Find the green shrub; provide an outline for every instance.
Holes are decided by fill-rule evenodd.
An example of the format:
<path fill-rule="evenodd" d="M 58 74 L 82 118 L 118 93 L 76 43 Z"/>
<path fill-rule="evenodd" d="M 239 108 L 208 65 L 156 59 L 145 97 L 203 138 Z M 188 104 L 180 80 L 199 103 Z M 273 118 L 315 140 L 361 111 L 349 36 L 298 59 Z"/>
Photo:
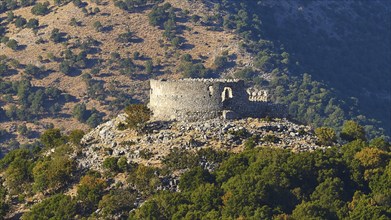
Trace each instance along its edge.
<path fill-rule="evenodd" d="M 213 175 L 212 175 L 206 170 L 200 167 L 196 167 L 188 171 L 181 176 L 179 184 L 179 188 L 184 191 L 188 191 L 196 189 L 198 187 L 203 184 L 208 183 L 212 183 L 215 181 Z"/>
<path fill-rule="evenodd" d="M 78 121 L 84 123 L 88 118 L 88 114 L 86 106 L 84 103 L 79 103 L 74 106 L 72 114 Z"/>
<path fill-rule="evenodd" d="M 50 159 L 45 158 L 43 161 L 39 161 L 33 168 L 34 184 L 33 186 L 34 190 L 42 192 L 46 190 L 56 190 L 67 185 L 68 183 L 72 181 L 72 175 L 76 167 L 76 165 L 74 161 L 66 156 L 56 156 Z"/>
<path fill-rule="evenodd" d="M 60 71 L 65 74 L 70 74 L 72 69 L 71 63 L 69 61 L 65 60 L 61 62 L 59 66 Z"/>
<path fill-rule="evenodd" d="M 186 78 L 201 78 L 206 77 L 207 71 L 207 70 L 201 63 L 197 63 L 195 64 L 192 62 L 182 61 L 180 65 L 179 66 L 178 70 L 182 72 L 182 76 Z"/>
<path fill-rule="evenodd" d="M 140 59 L 140 53 L 137 51 L 136 50 L 133 54 L 133 59 L 136 60 Z"/>
<path fill-rule="evenodd" d="M 137 131 L 141 131 L 144 127 L 147 121 L 149 121 L 149 120 L 151 116 L 151 112 L 146 105 L 140 104 L 132 104 L 134 105 L 127 106 L 125 109 L 125 113 L 127 114 L 126 121 L 125 121 L 128 128 L 133 129 Z"/>
<path fill-rule="evenodd" d="M 123 172 L 129 171 L 127 170 L 130 168 L 131 168 L 128 163 L 127 160 L 127 158 L 123 156 L 124 157 L 120 157 L 117 162 L 117 165 L 120 171 Z"/>
<path fill-rule="evenodd" d="M 337 138 L 335 131 L 331 128 L 324 127 L 320 127 L 315 129 L 315 135 L 317 136 L 319 143 L 319 144 L 329 146 L 336 142 Z"/>
<path fill-rule="evenodd" d="M 52 128 L 54 129 L 49 129 L 44 132 L 41 136 L 40 139 L 41 141 L 45 146 L 50 148 L 59 146 L 65 143 L 66 141 L 66 137 L 64 137 L 61 133 L 60 129 L 56 129 Z"/>
<path fill-rule="evenodd" d="M 340 135 L 342 139 L 347 141 L 360 140 L 366 140 L 364 127 L 360 125 L 357 122 L 350 120 L 344 122 L 341 133 Z"/>
<path fill-rule="evenodd" d="M 19 125 L 17 129 L 18 133 L 26 137 L 29 137 L 32 133 L 32 129 L 27 127 L 25 124 L 21 124 L 23 125 Z"/>
<path fill-rule="evenodd" d="M 22 219 L 30 220 L 43 219 L 73 219 L 77 212 L 77 201 L 70 196 L 62 194 L 57 194 L 44 200 L 40 203 L 33 205 L 30 211 L 23 214 Z"/>
<path fill-rule="evenodd" d="M 10 37 L 4 36 L 1 38 L 1 43 L 7 44 L 10 39 L 8 38 Z"/>
<path fill-rule="evenodd" d="M 81 24 L 75 19 L 77 18 L 71 18 L 69 25 L 74 26 L 78 26 Z"/>
<path fill-rule="evenodd" d="M 102 30 L 103 26 L 100 21 L 97 21 L 93 23 L 93 26 L 97 32 L 100 32 Z"/>
<path fill-rule="evenodd" d="M 7 22 L 12 22 L 14 20 L 15 16 L 16 15 L 12 12 L 14 11 L 10 11 L 8 12 L 7 13 Z"/>
<path fill-rule="evenodd" d="M 214 68 L 217 69 L 221 69 L 225 67 L 228 63 L 228 59 L 227 56 L 217 56 L 214 61 Z"/>
<path fill-rule="evenodd" d="M 108 157 L 104 160 L 103 164 L 103 168 L 104 168 L 110 172 L 114 172 L 114 173 L 119 171 L 119 168 L 117 162 L 118 162 L 118 158 L 116 157 Z"/>
<path fill-rule="evenodd" d="M 25 74 L 32 76 L 37 76 L 39 75 L 44 71 L 40 70 L 42 69 L 34 65 L 30 64 L 28 64 L 25 68 Z"/>
<path fill-rule="evenodd" d="M 139 164 L 136 169 L 132 170 L 127 179 L 130 185 L 134 187 L 135 189 L 139 190 L 142 195 L 146 196 L 150 195 L 156 191 L 157 186 L 161 184 L 160 180 L 157 173 L 158 169 L 157 168 L 145 166 L 141 164 Z"/>
<path fill-rule="evenodd" d="M 77 188 L 77 198 L 80 202 L 80 205 L 83 213 L 87 214 L 90 213 L 98 208 L 98 204 L 102 197 L 106 186 L 107 185 L 105 180 L 100 178 L 99 177 L 99 176 L 87 174 L 81 178 L 80 182 Z"/>
<path fill-rule="evenodd" d="M 196 166 L 198 164 L 197 157 L 195 153 L 184 150 L 177 148 L 172 148 L 174 149 L 170 149 L 170 153 L 164 157 L 162 161 L 166 168 L 170 170 L 183 169 L 188 168 L 192 168 Z"/>
<path fill-rule="evenodd" d="M 81 8 L 83 6 L 83 2 L 80 0 L 74 0 L 72 1 L 75 6 Z"/>
<path fill-rule="evenodd" d="M 153 71 L 153 64 L 152 60 L 147 60 L 146 64 L 145 65 L 145 70 L 147 74 L 151 74 Z"/>
<path fill-rule="evenodd" d="M 60 43 L 62 40 L 62 34 L 61 34 L 59 29 L 58 28 L 54 28 L 51 33 L 50 38 L 53 42 L 58 43 Z"/>
<path fill-rule="evenodd" d="M 26 19 L 22 17 L 18 17 L 15 21 L 15 26 L 19 28 L 21 28 L 27 23 Z"/>
<path fill-rule="evenodd" d="M 30 188 L 31 181 L 33 180 L 32 169 L 34 165 L 34 155 L 30 150 L 26 149 L 18 149 L 10 152 L 2 159 L 0 161 L 0 169 L 5 169 L 4 175 L 3 177 L 5 181 L 5 185 L 6 185 L 10 195 L 16 195 L 24 192 L 28 192 Z"/>
<path fill-rule="evenodd" d="M 234 75 L 235 77 L 240 79 L 249 80 L 254 77 L 256 73 L 254 71 L 252 68 L 244 68 L 246 69 L 239 70 L 234 73 Z"/>
<path fill-rule="evenodd" d="M 97 126 L 102 123 L 102 118 L 100 114 L 96 110 L 92 110 L 93 113 L 90 115 L 86 122 L 91 128 L 93 128 Z"/>
<path fill-rule="evenodd" d="M 175 17 L 175 15 L 172 10 L 168 10 L 172 8 L 171 4 L 167 3 L 163 4 L 165 5 L 159 6 L 154 6 L 152 10 L 148 15 L 149 19 L 149 23 L 154 26 L 160 26 L 162 27 L 164 23 L 165 22 L 171 18 L 169 17 Z"/>
<path fill-rule="evenodd" d="M 85 134 L 86 133 L 82 130 L 78 129 L 74 130 L 72 130 L 68 137 L 68 140 L 73 144 L 78 146 L 79 145 L 81 140 Z"/>
<path fill-rule="evenodd" d="M 13 39 L 11 39 L 7 42 L 6 46 L 10 48 L 15 51 L 17 50 L 19 46 L 17 41 Z"/>
<path fill-rule="evenodd" d="M 27 28 L 35 29 L 39 27 L 39 21 L 36 19 L 33 18 L 29 20 L 26 25 Z"/>
<path fill-rule="evenodd" d="M 245 150 L 246 149 L 254 149 L 252 148 L 256 147 L 258 140 L 259 142 L 259 137 L 255 135 L 247 139 L 244 143 Z"/>
<path fill-rule="evenodd" d="M 134 34 L 129 30 L 128 30 L 124 33 L 120 34 L 116 40 L 118 41 L 116 42 L 124 43 L 128 43 L 132 41 Z"/>
<path fill-rule="evenodd" d="M 50 2 L 45 2 L 43 3 L 39 3 L 35 4 L 35 6 L 31 8 L 31 13 L 35 15 L 41 15 L 41 16 L 45 15 L 49 13 L 49 7 L 48 9 L 49 3 Z"/>
<path fill-rule="evenodd" d="M 136 193 L 131 191 L 122 189 L 117 189 L 119 190 L 113 190 L 108 194 L 103 196 L 100 202 L 98 207 L 102 210 L 102 215 L 105 216 L 121 215 L 124 216 L 128 215 L 129 211 L 134 208 L 135 208 L 134 204 L 136 201 Z"/>

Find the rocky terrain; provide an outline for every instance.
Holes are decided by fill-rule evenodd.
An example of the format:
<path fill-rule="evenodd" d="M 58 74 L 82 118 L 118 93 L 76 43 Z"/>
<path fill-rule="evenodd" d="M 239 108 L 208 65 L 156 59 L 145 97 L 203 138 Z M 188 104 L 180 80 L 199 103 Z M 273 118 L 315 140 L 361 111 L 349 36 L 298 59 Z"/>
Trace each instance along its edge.
<path fill-rule="evenodd" d="M 338 1 L 308 0 L 262 0 L 254 1 L 214 0 L 24 0 L 0 0 L 0 159 L 0 200 L 0 219 L 203 219 L 339 219 L 389 219 L 390 213 L 389 169 L 391 124 L 390 29 L 391 1 L 343 0 Z M 142 132 L 122 128 L 127 116 L 121 113 L 128 105 L 148 102 L 149 79 L 176 79 L 189 78 L 237 78 L 245 80 L 246 86 L 268 91 L 271 102 L 288 106 L 291 119 L 249 118 L 238 120 L 216 119 L 196 122 L 150 121 Z M 313 130 L 319 127 L 327 130 L 336 142 L 329 146 L 321 146 Z M 218 198 L 212 207 L 210 198 Z M 162 213 L 148 218 L 154 211 Z"/>
<path fill-rule="evenodd" d="M 53 126 L 69 132 L 74 129 L 87 130 L 96 126 L 74 117 L 74 107 L 83 103 L 88 111 L 95 112 L 99 119 L 106 120 L 116 116 L 126 105 L 148 100 L 148 80 L 161 78 L 174 79 L 182 78 L 186 63 L 188 72 L 196 72 L 204 68 L 215 77 L 225 78 L 234 77 L 245 78 L 247 83 L 268 88 L 273 99 L 291 106 L 290 113 L 295 119 L 315 127 L 323 125 L 338 128 L 344 119 L 355 119 L 372 128 L 382 121 L 387 133 L 390 101 L 389 60 L 389 21 L 383 18 L 391 12 L 390 4 L 386 1 L 371 1 L 371 5 L 364 1 L 308 1 L 304 0 L 286 1 L 256 1 L 240 4 L 236 1 L 183 0 L 172 0 L 156 1 L 156 7 L 168 3 L 172 6 L 173 24 L 152 25 L 150 17 L 153 11 L 152 3 L 134 10 L 127 11 L 120 8 L 114 0 L 83 1 L 79 4 L 68 1 L 49 2 L 47 12 L 38 16 L 31 11 L 35 5 L 47 1 L 37 0 L 23 6 L 13 7 L 10 0 L 1 2 L 12 5 L 0 11 L 0 100 L 0 146 L 4 152 L 24 144 L 31 144 L 49 127 Z M 292 97 L 300 91 L 292 88 L 298 82 L 303 73 L 308 73 L 314 80 L 326 83 L 323 89 L 306 89 L 298 98 Z M 7 88 L 13 83 L 20 82 L 26 78 L 31 84 L 29 103 L 21 100 L 22 96 L 16 90 Z M 57 88 L 62 95 L 54 98 L 46 94 L 36 98 L 34 111 L 30 109 L 34 91 Z M 175 45 L 166 35 L 171 31 L 180 41 L 179 45 Z M 19 46 L 13 48 L 6 45 L 9 40 L 15 40 Z M 26 126 L 30 134 L 17 131 L 20 125 Z M 54 41 L 52 35 L 57 28 L 60 39 Z M 336 107 L 326 106 L 332 97 L 342 100 L 329 102 Z M 70 71 L 65 71 L 63 66 L 72 63 Z M 331 90 L 333 97 L 323 96 Z M 38 22 L 35 26 L 27 25 L 31 21 Z M 30 117 L 23 117 L 28 112 Z"/>
<path fill-rule="evenodd" d="M 313 133 L 311 127 L 297 124 L 291 122 L 286 119 L 276 119 L 270 120 L 249 118 L 238 120 L 228 120 L 214 119 L 205 121 L 191 122 L 150 122 L 147 126 L 147 132 L 144 134 L 138 134 L 130 130 L 119 130 L 118 125 L 125 120 L 126 114 L 122 114 L 117 117 L 97 127 L 89 133 L 85 135 L 81 141 L 82 148 L 78 155 L 78 162 L 81 167 L 91 169 L 102 170 L 102 166 L 104 159 L 111 156 L 118 157 L 125 156 L 129 162 L 142 163 L 148 165 L 152 165 L 159 166 L 163 157 L 168 155 L 170 151 L 175 148 L 195 151 L 199 149 L 212 147 L 216 149 L 238 152 L 243 150 L 250 140 L 253 142 L 256 147 L 272 147 L 288 149 L 292 149 L 292 151 L 311 151 L 322 147 L 316 144 L 316 138 Z"/>

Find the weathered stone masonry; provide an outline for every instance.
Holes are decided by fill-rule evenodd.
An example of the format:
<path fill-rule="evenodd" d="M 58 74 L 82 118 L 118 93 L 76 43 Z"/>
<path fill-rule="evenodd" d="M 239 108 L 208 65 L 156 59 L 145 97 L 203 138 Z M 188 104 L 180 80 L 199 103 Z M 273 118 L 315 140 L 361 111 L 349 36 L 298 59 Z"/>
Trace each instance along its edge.
<path fill-rule="evenodd" d="M 180 80 L 150 80 L 150 101 L 149 106 L 153 113 L 154 120 L 186 120 L 190 121 L 203 120 L 220 117 L 227 119 L 250 117 L 263 117 L 267 116 L 274 117 L 286 117 L 286 108 L 281 105 L 271 103 L 267 101 L 267 90 L 256 91 L 253 89 L 245 89 L 244 81 L 232 79 L 184 79 Z"/>

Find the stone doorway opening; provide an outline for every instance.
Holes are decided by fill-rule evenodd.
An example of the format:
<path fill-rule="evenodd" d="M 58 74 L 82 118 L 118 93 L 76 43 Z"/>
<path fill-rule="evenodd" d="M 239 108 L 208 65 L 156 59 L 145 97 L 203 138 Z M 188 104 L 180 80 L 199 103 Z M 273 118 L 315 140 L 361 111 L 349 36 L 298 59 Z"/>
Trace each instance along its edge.
<path fill-rule="evenodd" d="M 222 93 L 222 102 L 224 102 L 228 100 L 233 98 L 233 93 L 232 88 L 228 87 L 225 87 Z"/>

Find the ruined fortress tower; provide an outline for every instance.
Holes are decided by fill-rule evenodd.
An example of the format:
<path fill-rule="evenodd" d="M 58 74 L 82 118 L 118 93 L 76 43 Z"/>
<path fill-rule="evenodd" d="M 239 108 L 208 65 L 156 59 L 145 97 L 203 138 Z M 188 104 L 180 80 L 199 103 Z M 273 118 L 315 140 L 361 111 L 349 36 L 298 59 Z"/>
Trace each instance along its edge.
<path fill-rule="evenodd" d="M 244 81 L 233 79 L 184 79 L 180 80 L 150 80 L 150 100 L 149 107 L 153 113 L 153 119 L 158 120 L 183 120 L 190 121 L 203 120 L 215 118 L 234 119 L 238 118 L 253 117 L 255 118 L 268 116 L 273 117 L 286 117 L 287 113 L 286 108 L 282 105 L 270 103 L 267 99 L 267 91 L 263 90 L 245 89 Z"/>

